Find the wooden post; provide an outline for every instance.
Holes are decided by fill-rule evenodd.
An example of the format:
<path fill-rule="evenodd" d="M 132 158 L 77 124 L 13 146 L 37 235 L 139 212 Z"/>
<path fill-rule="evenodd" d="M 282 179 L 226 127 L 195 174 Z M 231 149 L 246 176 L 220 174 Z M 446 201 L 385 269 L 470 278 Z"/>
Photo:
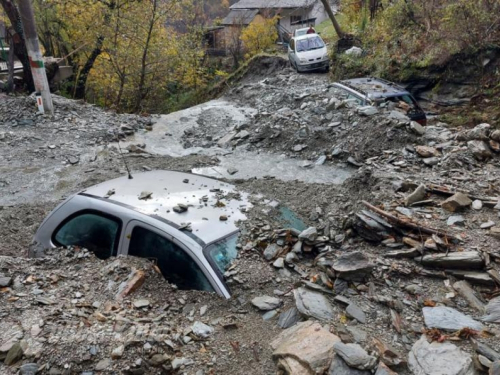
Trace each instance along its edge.
<path fill-rule="evenodd" d="M 18 7 L 23 27 L 26 45 L 27 49 L 34 83 L 36 92 L 40 93 L 42 97 L 44 110 L 53 116 L 54 113 L 52 99 L 50 92 L 48 81 L 36 31 L 34 15 L 30 0 L 18 0 Z"/>

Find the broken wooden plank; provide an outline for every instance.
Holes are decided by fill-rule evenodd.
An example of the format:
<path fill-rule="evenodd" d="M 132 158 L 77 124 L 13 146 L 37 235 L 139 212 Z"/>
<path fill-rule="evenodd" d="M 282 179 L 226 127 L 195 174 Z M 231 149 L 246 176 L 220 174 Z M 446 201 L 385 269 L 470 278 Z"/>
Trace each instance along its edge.
<path fill-rule="evenodd" d="M 476 269 L 482 269 L 484 266 L 484 262 L 478 251 L 467 251 L 465 252 L 454 252 L 447 254 L 433 254 L 427 255 L 421 258 L 416 258 L 415 260 L 425 266 L 435 268 L 441 268 L 454 270 L 455 269 L 469 270 Z"/>
<path fill-rule="evenodd" d="M 366 201 L 361 201 L 365 206 L 378 214 L 383 216 L 393 223 L 403 227 L 409 228 L 426 234 L 432 235 L 434 234 L 443 237 L 455 238 L 455 239 L 459 240 L 459 239 L 449 235 L 445 232 L 440 231 L 435 229 L 426 227 L 422 225 L 404 221 L 389 213 L 383 210 L 372 205 Z"/>

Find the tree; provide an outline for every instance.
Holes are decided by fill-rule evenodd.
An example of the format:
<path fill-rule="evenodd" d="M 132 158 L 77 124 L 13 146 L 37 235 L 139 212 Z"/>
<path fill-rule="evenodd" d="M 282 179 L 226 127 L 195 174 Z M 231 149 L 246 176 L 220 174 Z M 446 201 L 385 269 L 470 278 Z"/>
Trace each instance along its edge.
<path fill-rule="evenodd" d="M 33 92 L 35 89 L 27 51 L 20 16 L 17 8 L 13 1 L 14 0 L 0 0 L 1 5 L 8 17 L 14 31 L 14 33 L 11 37 L 11 46 L 13 49 L 15 54 L 23 66 L 23 74 L 25 86 L 29 92 Z"/>
<path fill-rule="evenodd" d="M 266 18 L 261 21 L 257 20 L 253 22 L 243 30 L 241 37 L 246 53 L 247 58 L 251 57 L 269 48 L 274 45 L 278 37 L 276 26 L 278 16 L 270 18 Z"/>

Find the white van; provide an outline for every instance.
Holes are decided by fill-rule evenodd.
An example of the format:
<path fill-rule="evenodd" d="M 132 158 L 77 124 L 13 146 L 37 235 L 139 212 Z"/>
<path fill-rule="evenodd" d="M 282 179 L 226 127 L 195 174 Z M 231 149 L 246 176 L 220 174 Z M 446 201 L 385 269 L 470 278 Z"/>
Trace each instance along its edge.
<path fill-rule="evenodd" d="M 315 70 L 323 70 L 327 72 L 329 71 L 330 61 L 326 45 L 322 39 L 318 34 L 308 34 L 291 38 L 288 49 L 288 55 L 291 65 L 299 72 Z"/>

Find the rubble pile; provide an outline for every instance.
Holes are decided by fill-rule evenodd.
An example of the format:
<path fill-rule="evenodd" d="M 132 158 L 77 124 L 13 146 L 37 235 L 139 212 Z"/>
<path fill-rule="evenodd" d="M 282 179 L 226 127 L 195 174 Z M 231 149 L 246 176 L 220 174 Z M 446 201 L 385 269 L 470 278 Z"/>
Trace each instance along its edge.
<path fill-rule="evenodd" d="M 236 164 L 229 180 L 249 196 L 250 203 L 238 242 L 239 256 L 223 275 L 233 295 L 229 301 L 205 292 L 182 291 L 166 283 L 151 261 L 122 257 L 101 261 L 82 249 L 54 249 L 46 259 L 0 258 L 0 373 L 95 374 L 99 373 L 268 374 L 342 374 L 497 374 L 500 368 L 500 249 L 499 131 L 491 124 L 480 124 L 470 129 L 456 129 L 431 117 L 426 128 L 410 121 L 396 104 L 385 107 L 361 107 L 339 94 L 323 75 L 302 75 L 272 66 L 274 77 L 246 79 L 225 96 L 238 105 L 253 108 L 246 116 L 221 118 L 220 107 L 197 108 L 190 119 L 179 116 L 180 124 L 198 120 L 198 126 L 186 128 L 182 137 L 167 127 L 165 137 L 183 142 L 185 147 L 200 146 L 208 149 L 206 154 L 175 158 L 177 165 L 152 155 L 149 144 L 134 141 L 125 148 L 132 169 L 171 168 L 185 170 L 197 164 L 215 165 L 238 148 L 305 160 L 306 171 L 336 171 L 320 164 L 348 163 L 353 176 L 338 185 L 271 178 L 239 179 Z M 56 97 L 61 113 L 55 124 L 23 110 L 0 112 L 8 125 L 0 133 L 2 160 L 42 160 L 47 171 L 51 162 L 65 163 L 56 188 L 69 194 L 68 168 L 89 176 L 82 185 L 103 181 L 123 171 L 114 161 L 120 154 L 111 150 L 95 164 L 83 158 L 73 165 L 64 157 L 72 149 L 83 153 L 91 145 L 106 144 L 108 115 L 112 130 L 121 128 L 123 135 L 132 135 L 137 128 L 147 135 L 148 118 L 117 115 Z M 35 226 L 55 205 L 37 206 L 18 198 L 16 205 L 0 210 L 0 222 L 8 231 L 0 245 L 11 248 L 16 240 L 23 244 Z M 10 172 L 5 196 L 18 196 L 33 187 Z M 24 115 L 37 122 L 34 128 L 20 122 Z M 27 107 L 32 99 L 6 98 Z M 13 153 L 24 144 L 25 152 Z M 37 147 L 25 147 L 29 140 Z"/>

